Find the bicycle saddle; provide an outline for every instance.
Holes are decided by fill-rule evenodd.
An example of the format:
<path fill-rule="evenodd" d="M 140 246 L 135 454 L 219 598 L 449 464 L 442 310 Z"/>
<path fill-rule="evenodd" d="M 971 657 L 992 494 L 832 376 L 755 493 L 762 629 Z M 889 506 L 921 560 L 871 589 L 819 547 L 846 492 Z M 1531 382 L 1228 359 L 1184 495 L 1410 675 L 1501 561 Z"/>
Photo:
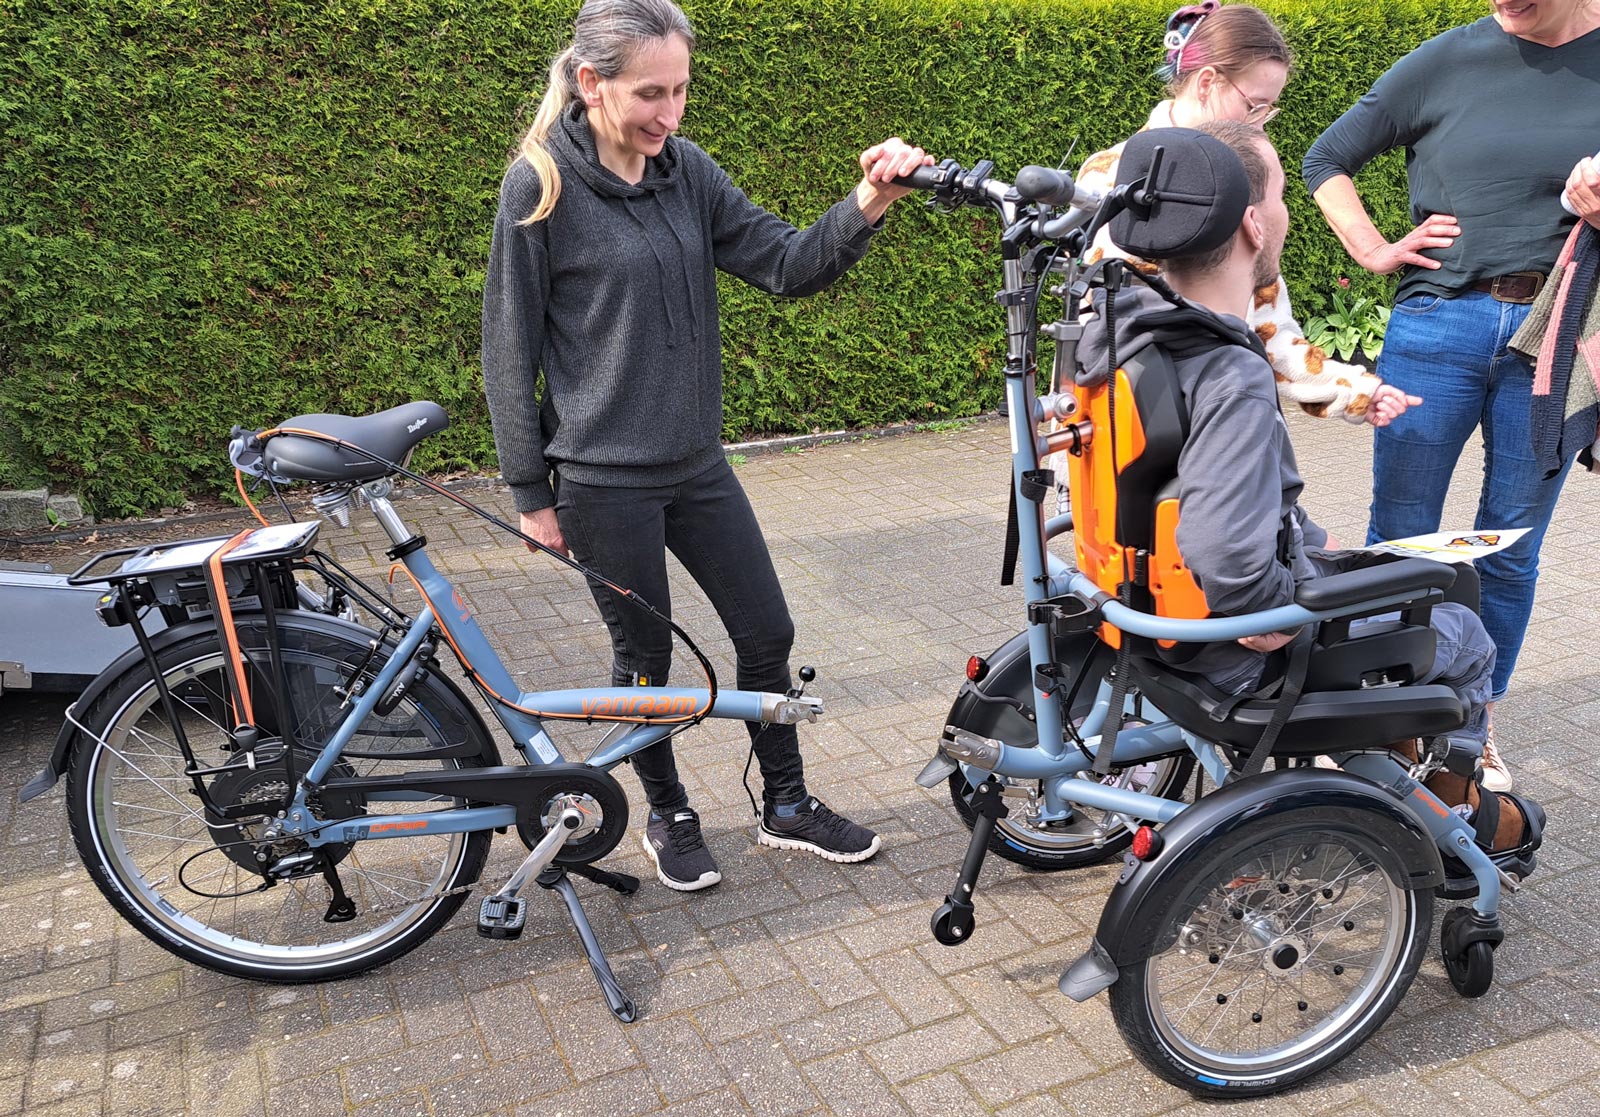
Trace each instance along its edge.
<path fill-rule="evenodd" d="M 417 444 L 430 435 L 447 428 L 450 422 L 442 407 L 430 401 L 418 401 L 368 415 L 356 417 L 328 414 L 301 415 L 279 424 L 262 449 L 262 465 L 273 475 L 282 479 L 315 482 L 368 482 L 387 476 L 391 471 L 389 463 L 403 463 Z M 299 435 L 295 432 L 308 432 L 339 440 L 361 451 Z"/>

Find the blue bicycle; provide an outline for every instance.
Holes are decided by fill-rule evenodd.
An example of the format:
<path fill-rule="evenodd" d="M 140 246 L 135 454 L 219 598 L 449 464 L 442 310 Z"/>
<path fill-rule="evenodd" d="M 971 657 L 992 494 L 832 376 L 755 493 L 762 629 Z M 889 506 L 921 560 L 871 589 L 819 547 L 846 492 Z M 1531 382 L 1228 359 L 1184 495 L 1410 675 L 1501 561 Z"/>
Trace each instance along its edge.
<path fill-rule="evenodd" d="M 517 870 L 481 903 L 477 927 L 486 937 L 515 938 L 526 924 L 526 887 L 534 882 L 562 897 L 612 1012 L 631 1021 L 636 1008 L 616 982 L 582 910 L 569 873 L 630 893 L 639 881 L 595 867 L 627 831 L 628 801 L 610 771 L 639 750 L 713 717 L 777 724 L 816 720 L 822 704 L 799 687 L 785 695 L 719 689 L 709 662 L 668 617 L 706 672 L 702 688 L 613 687 L 521 693 L 461 596 L 428 559 L 425 539 L 405 526 L 389 497 L 392 477 L 406 475 L 516 534 L 515 529 L 401 465 L 417 444 L 449 423 L 439 406 L 422 401 L 364 417 L 305 415 L 266 432 L 235 432 L 231 455 L 242 474 L 273 484 L 313 483 L 318 511 L 346 522 L 354 504 L 370 509 L 392 545 L 389 555 L 414 586 L 423 605 L 410 616 L 315 547 L 320 522 L 267 525 L 234 536 L 107 552 L 74 573 L 73 583 L 105 583 L 98 610 L 106 624 L 131 626 L 138 646 L 109 666 L 72 706 L 47 768 L 22 791 L 27 801 L 67 776 L 71 829 L 88 873 L 115 908 L 144 935 L 185 960 L 225 973 L 274 982 L 307 982 L 349 976 L 389 962 L 420 945 L 452 917 L 481 876 L 493 832 L 515 829 L 529 851 Z M 548 730 L 561 720 L 616 728 L 581 762 L 564 760 Z M 465 693 L 440 668 L 451 655 L 509 737 L 518 762 L 504 765 L 491 732 Z M 151 635 L 142 619 L 151 609 L 161 610 L 169 627 Z M 637 595 L 558 555 L 644 609 Z"/>

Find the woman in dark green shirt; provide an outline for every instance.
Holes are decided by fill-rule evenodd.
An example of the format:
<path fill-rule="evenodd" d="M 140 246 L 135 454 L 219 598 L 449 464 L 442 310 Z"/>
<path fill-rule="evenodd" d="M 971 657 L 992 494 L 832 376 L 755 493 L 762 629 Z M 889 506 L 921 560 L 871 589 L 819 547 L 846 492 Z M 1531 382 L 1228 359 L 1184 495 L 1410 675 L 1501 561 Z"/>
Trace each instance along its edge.
<path fill-rule="evenodd" d="M 1426 401 L 1376 433 L 1369 543 L 1437 531 L 1448 486 L 1465 442 L 1480 425 L 1484 431 L 1485 471 L 1475 527 L 1531 529 L 1516 545 L 1480 561 L 1483 620 L 1497 647 L 1493 698 L 1505 696 L 1534 600 L 1539 550 L 1571 458 L 1549 477 L 1535 459 L 1529 425 L 1533 368 L 1506 348 L 1551 269 L 1574 220 L 1558 201 L 1574 166 L 1600 146 L 1600 3 L 1595 0 L 1497 1 L 1490 16 L 1432 38 L 1401 59 L 1312 145 L 1303 167 L 1309 189 L 1354 260 L 1375 274 L 1401 273 L 1378 375 L 1385 381 Z M 1379 153 L 1404 147 L 1414 229 L 1392 243 L 1373 226 L 1351 178 Z M 1492 731 L 1485 757 L 1485 786 L 1504 791 L 1512 782 L 1494 746 Z M 1600 227 L 1595 195 L 1584 188 L 1574 192 L 1583 218 Z"/>

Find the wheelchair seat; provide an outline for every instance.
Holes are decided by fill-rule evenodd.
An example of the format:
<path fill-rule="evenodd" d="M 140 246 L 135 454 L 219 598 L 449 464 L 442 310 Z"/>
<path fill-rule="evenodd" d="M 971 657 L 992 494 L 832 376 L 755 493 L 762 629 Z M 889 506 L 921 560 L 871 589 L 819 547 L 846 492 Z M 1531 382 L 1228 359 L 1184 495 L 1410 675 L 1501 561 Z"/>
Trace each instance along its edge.
<path fill-rule="evenodd" d="M 1213 616 L 1175 541 L 1179 515 L 1177 461 L 1188 433 L 1188 415 L 1174 363 L 1162 346 L 1150 345 L 1130 357 L 1108 379 L 1074 386 L 1078 413 L 1089 420 L 1093 436 L 1071 451 L 1068 468 L 1077 565 L 1102 591 L 1140 611 L 1176 619 L 1203 619 Z M 1401 559 L 1299 584 L 1295 600 L 1314 612 L 1407 593 L 1408 600 L 1318 624 L 1302 690 L 1273 746 L 1272 756 L 1293 757 L 1382 749 L 1399 740 L 1443 734 L 1463 725 L 1468 712 L 1450 686 L 1416 684 L 1432 665 L 1437 639 L 1429 617 L 1455 579 L 1454 568 L 1422 559 Z M 1279 704 L 1276 695 L 1227 695 L 1183 667 L 1202 646 L 1139 637 L 1101 621 L 1098 634 L 1107 645 L 1127 651 L 1131 682 L 1176 724 L 1208 740 L 1247 754 L 1259 741 Z M 1398 611 L 1398 617 L 1352 627 L 1351 620 Z M 1275 653 L 1280 674 L 1285 653 Z"/>

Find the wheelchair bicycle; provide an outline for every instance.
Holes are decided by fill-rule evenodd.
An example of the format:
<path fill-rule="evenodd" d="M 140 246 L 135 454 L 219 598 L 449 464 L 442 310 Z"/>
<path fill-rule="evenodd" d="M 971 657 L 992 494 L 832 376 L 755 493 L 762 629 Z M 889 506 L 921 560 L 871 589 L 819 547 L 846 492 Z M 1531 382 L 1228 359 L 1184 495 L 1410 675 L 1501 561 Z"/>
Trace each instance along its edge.
<path fill-rule="evenodd" d="M 1089 949 L 1062 973 L 1060 991 L 1080 1002 L 1108 989 L 1113 1020 L 1131 1051 L 1150 1071 L 1198 1096 L 1245 1097 L 1278 1092 L 1339 1062 L 1384 1023 L 1416 975 L 1431 933 L 1434 893 L 1472 901 L 1444 918 L 1439 943 L 1451 985 L 1463 996 L 1480 996 L 1491 986 L 1501 897 L 1532 869 L 1544 816 L 1527 803 L 1524 845 L 1490 856 L 1475 840 L 1475 828 L 1422 784 L 1438 771 L 1475 774 L 1482 759 L 1445 739 L 1467 720 L 1463 701 L 1449 686 L 1417 684 L 1435 654 L 1429 615 L 1458 578 L 1455 567 L 1412 557 L 1299 583 L 1293 604 L 1248 615 L 1212 618 L 1176 547 L 1176 464 L 1185 429 L 1174 368 L 1164 350 L 1152 346 L 1114 369 L 1102 385 L 1075 379 L 1080 307 L 1092 288 L 1136 281 L 1165 286 L 1116 262 L 1088 268 L 1076 257 L 1130 196 L 1127 186 L 1104 198 L 1043 167 L 1023 167 L 1014 185 L 996 178 L 990 160 L 966 169 L 950 160 L 901 181 L 931 193 L 934 208 L 987 207 L 1000 215 L 1007 337 L 1005 408 L 1013 453 L 1008 565 L 1019 558 L 1028 625 L 990 656 L 973 656 L 934 757 L 916 780 L 928 789 L 945 783 L 972 836 L 954 887 L 931 921 L 935 940 L 954 947 L 972 937 L 977 882 L 987 852 L 1046 871 L 1092 864 L 1127 851 Z M 1226 695 L 1169 663 L 1161 651 L 1178 643 L 1221 641 L 1309 625 L 1315 634 L 1275 694 Z M 1044 503 L 1056 480 L 1041 459 L 1067 449 L 1072 512 L 1046 520 Z M 1038 334 L 1056 343 L 1050 392 L 1036 389 Z M 1057 276 L 1064 309 L 1058 321 L 1040 327 L 1037 304 Z M 1182 794 L 1196 764 L 1219 789 L 1187 805 Z M 1050 553 L 1049 540 L 1073 533 L 1076 567 Z M 1396 755 L 1395 742 L 1421 741 L 1420 760 Z"/>

